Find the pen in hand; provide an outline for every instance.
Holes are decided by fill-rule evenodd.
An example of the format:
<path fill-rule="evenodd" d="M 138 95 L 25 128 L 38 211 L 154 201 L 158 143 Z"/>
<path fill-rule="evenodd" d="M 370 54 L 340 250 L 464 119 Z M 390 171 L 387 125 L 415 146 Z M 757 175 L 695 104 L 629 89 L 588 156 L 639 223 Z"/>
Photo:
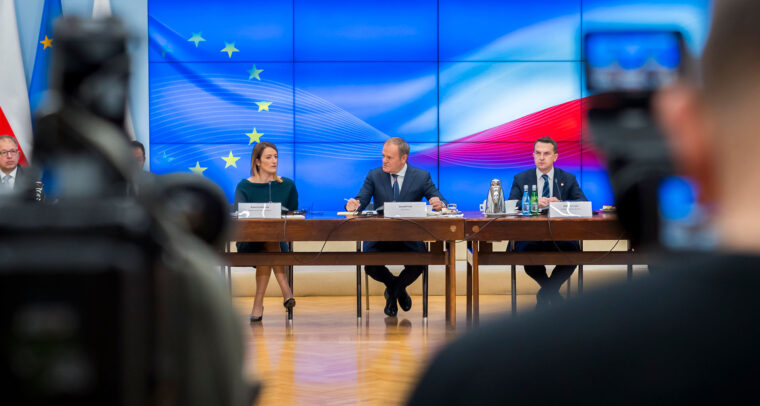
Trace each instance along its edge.
<path fill-rule="evenodd" d="M 348 203 L 350 203 L 353 201 L 355 201 L 355 199 L 344 198 L 345 201 L 348 202 L 346 206 L 346 210 L 349 211 L 356 212 L 359 206 L 358 204 L 353 210 L 352 210 L 348 208 Z"/>

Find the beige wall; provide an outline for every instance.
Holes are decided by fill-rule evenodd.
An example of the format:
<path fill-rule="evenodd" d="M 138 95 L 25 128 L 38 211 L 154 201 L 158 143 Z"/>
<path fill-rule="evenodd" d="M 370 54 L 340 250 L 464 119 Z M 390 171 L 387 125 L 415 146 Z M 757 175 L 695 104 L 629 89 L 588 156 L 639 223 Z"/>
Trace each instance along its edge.
<path fill-rule="evenodd" d="M 294 286 L 295 296 L 351 296 L 356 294 L 356 268 L 349 266 L 296 266 L 294 270 Z M 626 267 L 609 265 L 584 266 L 584 292 L 614 283 L 623 283 L 626 279 Z M 480 268 L 480 291 L 482 295 L 497 294 L 507 294 L 510 290 L 510 274 L 508 266 L 486 266 Z M 253 268 L 233 268 L 232 277 L 232 295 L 237 296 L 252 296 L 256 287 Z M 465 242 L 458 242 L 456 247 L 457 255 L 457 295 L 465 295 L 466 284 Z M 430 266 L 429 295 L 443 295 L 444 291 L 445 278 L 443 266 Z M 583 248 L 588 251 L 606 251 L 615 246 L 614 251 L 627 250 L 627 241 L 619 241 L 615 247 L 616 241 L 586 241 Z M 521 266 L 517 266 L 517 294 L 535 294 L 538 288 L 537 284 L 524 273 Z M 328 242 L 324 248 L 324 252 L 349 251 L 355 250 L 355 242 Z M 323 242 L 295 242 L 294 247 L 295 251 L 316 252 L 322 249 Z M 370 279 L 370 295 L 383 295 L 384 285 Z M 271 277 L 266 296 L 281 296 L 275 280 Z M 408 289 L 411 295 L 421 295 L 421 277 Z M 635 266 L 634 277 L 641 277 L 647 274 L 645 266 Z M 506 242 L 494 243 L 494 251 L 505 251 Z M 570 282 L 572 291 L 577 290 L 577 270 Z M 396 275 L 404 267 L 391 265 L 390 270 Z M 362 285 L 365 279 L 362 275 Z"/>

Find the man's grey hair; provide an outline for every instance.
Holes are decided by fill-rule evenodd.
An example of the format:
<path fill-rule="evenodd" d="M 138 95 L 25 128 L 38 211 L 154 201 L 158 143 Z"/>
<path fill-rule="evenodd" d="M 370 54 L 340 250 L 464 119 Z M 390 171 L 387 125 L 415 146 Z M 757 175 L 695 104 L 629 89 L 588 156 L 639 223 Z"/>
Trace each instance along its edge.
<path fill-rule="evenodd" d="M 408 143 L 402 138 L 400 137 L 392 137 L 387 140 L 386 139 L 386 144 L 389 143 L 393 144 L 397 146 L 399 152 L 399 156 L 407 155 L 408 157 L 410 150 Z"/>
<path fill-rule="evenodd" d="M 2 134 L 1 136 L 0 134 L 0 140 L 6 139 L 11 141 L 15 144 L 18 149 L 19 146 L 18 141 L 13 137 L 9 135 Z"/>

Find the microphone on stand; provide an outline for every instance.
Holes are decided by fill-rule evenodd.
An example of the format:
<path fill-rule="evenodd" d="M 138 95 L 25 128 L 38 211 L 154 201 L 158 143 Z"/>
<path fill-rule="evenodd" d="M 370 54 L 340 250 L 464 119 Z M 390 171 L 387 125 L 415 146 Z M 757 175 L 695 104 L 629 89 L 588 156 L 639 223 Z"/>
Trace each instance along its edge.
<path fill-rule="evenodd" d="M 558 191 L 559 191 L 559 195 L 558 199 L 561 201 L 563 200 L 562 197 L 562 190 L 556 178 L 556 177 L 557 176 L 553 177 L 554 182 L 557 187 Z"/>

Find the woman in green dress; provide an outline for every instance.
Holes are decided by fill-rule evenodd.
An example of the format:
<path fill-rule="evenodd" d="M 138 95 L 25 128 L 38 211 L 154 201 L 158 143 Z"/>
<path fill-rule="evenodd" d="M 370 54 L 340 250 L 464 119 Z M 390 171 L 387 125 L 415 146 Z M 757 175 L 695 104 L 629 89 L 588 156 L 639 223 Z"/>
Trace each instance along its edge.
<path fill-rule="evenodd" d="M 282 204 L 283 209 L 298 210 L 298 195 L 294 182 L 290 179 L 277 176 L 278 154 L 276 146 L 270 142 L 262 141 L 255 146 L 252 153 L 251 166 L 251 177 L 241 180 L 237 185 L 235 195 L 235 203 L 249 203 L 278 202 Z M 284 299 L 284 308 L 289 309 L 295 306 L 295 301 L 283 266 L 268 266 L 258 265 L 256 269 L 256 291 L 252 310 L 249 317 L 251 322 L 261 321 L 263 317 L 263 300 L 272 269 L 279 285 Z M 237 252 L 285 252 L 289 249 L 285 242 L 237 242 Z"/>

